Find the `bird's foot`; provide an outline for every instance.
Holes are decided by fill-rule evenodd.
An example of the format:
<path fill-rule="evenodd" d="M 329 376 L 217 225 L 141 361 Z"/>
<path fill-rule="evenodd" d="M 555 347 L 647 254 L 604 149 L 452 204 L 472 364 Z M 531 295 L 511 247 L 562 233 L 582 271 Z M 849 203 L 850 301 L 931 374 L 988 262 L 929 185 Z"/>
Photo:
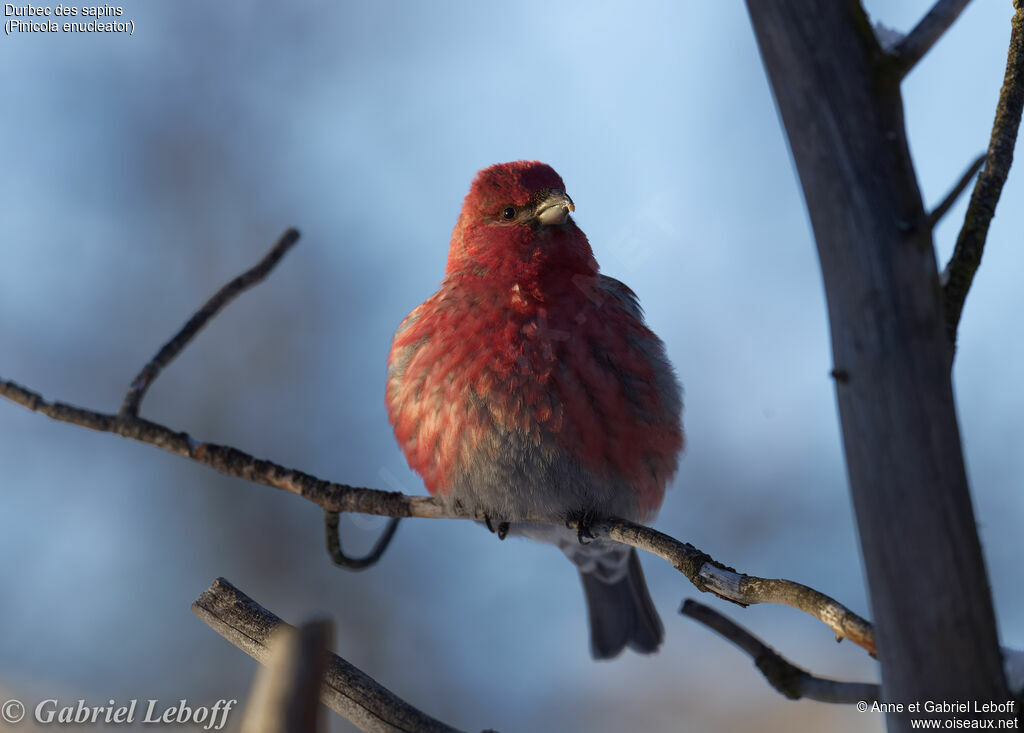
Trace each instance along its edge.
<path fill-rule="evenodd" d="M 569 512 L 566 519 L 566 526 L 571 529 L 574 523 L 578 541 L 582 546 L 588 544 L 595 538 L 590 529 L 591 526 L 597 518 L 591 511 L 582 510 L 581 511 Z"/>
<path fill-rule="evenodd" d="M 495 528 L 489 515 L 485 514 L 484 519 L 485 525 L 491 533 L 497 534 L 499 540 L 503 540 L 507 537 L 510 527 L 509 522 L 505 521 L 499 522 Z"/>

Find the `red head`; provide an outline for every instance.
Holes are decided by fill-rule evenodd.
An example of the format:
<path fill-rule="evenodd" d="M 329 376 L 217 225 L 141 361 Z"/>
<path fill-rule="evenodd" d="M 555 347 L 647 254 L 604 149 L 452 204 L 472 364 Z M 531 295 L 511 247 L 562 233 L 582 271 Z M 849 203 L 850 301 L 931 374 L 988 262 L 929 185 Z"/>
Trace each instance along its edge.
<path fill-rule="evenodd" d="M 448 275 L 470 271 L 493 278 L 508 275 L 521 278 L 525 268 L 537 274 L 539 268 L 597 273 L 597 266 L 585 236 L 568 214 L 576 208 L 565 191 L 563 180 L 550 166 L 536 161 L 518 161 L 490 166 L 478 173 L 465 200 L 452 237 L 447 268 Z"/>

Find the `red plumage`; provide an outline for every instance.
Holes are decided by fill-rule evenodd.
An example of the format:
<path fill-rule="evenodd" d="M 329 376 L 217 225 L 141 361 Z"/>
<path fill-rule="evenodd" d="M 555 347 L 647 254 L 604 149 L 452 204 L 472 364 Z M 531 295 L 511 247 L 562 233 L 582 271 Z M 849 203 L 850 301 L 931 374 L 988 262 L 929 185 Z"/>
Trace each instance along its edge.
<path fill-rule="evenodd" d="M 500 521 L 560 521 L 579 513 L 648 520 L 659 508 L 683 444 L 680 391 L 659 339 L 646 327 L 634 293 L 616 280 L 601 275 L 586 237 L 568 214 L 574 207 L 557 172 L 538 162 L 517 162 L 484 168 L 473 181 L 452 236 L 445 279 L 437 293 L 411 312 L 396 331 L 388 361 L 387 406 L 395 434 L 412 468 L 421 474 L 429 491 Z M 594 631 L 595 597 L 605 606 L 606 589 L 630 580 L 635 588 L 639 565 L 616 547 L 601 551 L 614 566 L 592 593 L 584 574 Z M 660 623 L 642 617 L 650 604 L 641 574 L 636 623 L 648 621 L 645 639 L 592 639 L 596 656 L 613 656 L 625 643 L 647 652 L 660 641 Z M 572 556 L 579 551 L 554 538 Z M 594 558 L 574 559 L 582 566 Z"/>

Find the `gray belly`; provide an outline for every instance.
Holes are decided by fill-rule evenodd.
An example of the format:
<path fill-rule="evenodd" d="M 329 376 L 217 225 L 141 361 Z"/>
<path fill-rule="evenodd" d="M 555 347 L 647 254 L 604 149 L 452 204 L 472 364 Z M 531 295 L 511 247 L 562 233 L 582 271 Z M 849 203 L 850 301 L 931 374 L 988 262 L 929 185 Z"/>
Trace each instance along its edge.
<path fill-rule="evenodd" d="M 624 482 L 614 477 L 593 475 L 567 454 L 549 437 L 531 438 L 514 431 L 498 430 L 489 434 L 481 445 L 477 446 L 472 459 L 464 462 L 459 472 L 452 480 L 448 501 L 458 501 L 468 510 L 485 512 L 495 521 L 514 521 L 532 518 L 563 523 L 570 513 L 587 512 L 600 516 L 612 516 L 633 520 L 638 519 L 638 507 L 634 491 Z"/>

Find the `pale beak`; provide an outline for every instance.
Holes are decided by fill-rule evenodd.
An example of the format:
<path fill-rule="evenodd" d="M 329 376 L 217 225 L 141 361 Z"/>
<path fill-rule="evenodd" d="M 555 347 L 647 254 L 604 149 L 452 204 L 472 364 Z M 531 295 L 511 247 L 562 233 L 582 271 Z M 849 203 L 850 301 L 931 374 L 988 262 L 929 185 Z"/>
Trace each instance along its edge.
<path fill-rule="evenodd" d="M 564 224 L 575 207 L 571 199 L 564 191 L 556 190 L 551 190 L 537 206 L 535 216 L 541 225 L 548 226 Z"/>

